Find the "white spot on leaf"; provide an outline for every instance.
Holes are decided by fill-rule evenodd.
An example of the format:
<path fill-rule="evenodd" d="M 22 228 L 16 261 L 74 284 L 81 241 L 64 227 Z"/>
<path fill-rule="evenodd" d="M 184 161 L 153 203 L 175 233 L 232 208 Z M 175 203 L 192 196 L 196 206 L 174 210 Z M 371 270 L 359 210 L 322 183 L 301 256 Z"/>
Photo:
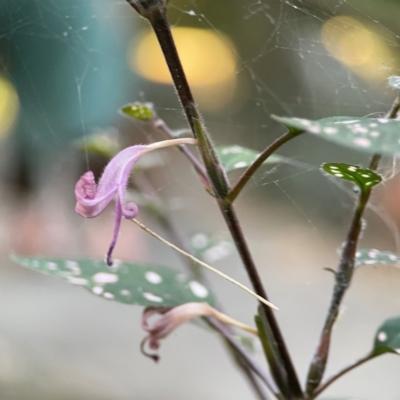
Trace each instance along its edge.
<path fill-rule="evenodd" d="M 369 139 L 365 138 L 356 138 L 354 141 L 355 144 L 361 147 L 370 147 L 371 143 L 371 141 Z"/>
<path fill-rule="evenodd" d="M 323 129 L 325 134 L 329 135 L 334 134 L 336 134 L 338 130 L 337 129 L 337 128 L 330 127 L 326 127 Z"/>
<path fill-rule="evenodd" d="M 196 281 L 191 281 L 190 283 L 189 281 L 189 286 L 193 294 L 197 297 L 202 298 L 206 298 L 208 295 L 208 289 L 198 282 Z"/>
<path fill-rule="evenodd" d="M 87 285 L 88 283 L 87 279 L 74 277 L 68 277 L 68 282 L 73 284 L 80 285 Z"/>
<path fill-rule="evenodd" d="M 58 270 L 58 267 L 56 263 L 52 262 L 47 262 L 47 264 L 46 265 L 48 269 L 54 271 Z"/>
<path fill-rule="evenodd" d="M 152 271 L 148 271 L 147 273 L 146 271 L 145 277 L 147 281 L 153 284 L 160 284 L 162 281 L 163 280 L 161 276 L 158 274 Z"/>
<path fill-rule="evenodd" d="M 111 293 L 107 292 L 106 291 L 103 295 L 104 298 L 109 299 L 110 299 L 110 300 L 115 298 L 115 296 Z"/>
<path fill-rule="evenodd" d="M 309 132 L 317 134 L 321 132 L 321 130 L 320 126 L 314 125 L 316 126 L 312 126 L 308 128 L 308 130 Z"/>
<path fill-rule="evenodd" d="M 206 235 L 202 233 L 197 233 L 199 234 L 194 235 L 192 239 L 191 240 L 193 246 L 197 249 L 201 249 L 206 247 L 208 243 L 208 239 Z"/>
<path fill-rule="evenodd" d="M 100 295 L 102 294 L 104 290 L 103 288 L 104 287 L 96 286 L 92 288 L 92 292 L 95 294 Z"/>
<path fill-rule="evenodd" d="M 148 292 L 145 292 L 142 294 L 144 298 L 150 301 L 159 303 L 163 302 L 163 299 L 160 297 Z"/>
<path fill-rule="evenodd" d="M 378 336 L 378 340 L 382 342 L 386 341 L 387 339 L 387 334 L 385 332 L 381 331 L 382 332 L 379 332 Z"/>
<path fill-rule="evenodd" d="M 235 168 L 243 168 L 247 166 L 248 164 L 247 162 L 243 161 L 238 161 L 240 162 L 236 162 L 234 165 Z"/>
<path fill-rule="evenodd" d="M 119 277 L 115 274 L 113 274 L 101 272 L 94 275 L 92 279 L 93 279 L 93 281 L 99 284 L 114 283 L 118 281 L 119 279 Z"/>
<path fill-rule="evenodd" d="M 79 275 L 81 274 L 81 270 L 77 262 L 69 260 L 66 260 L 65 263 L 66 268 L 70 269 L 74 275 Z"/>

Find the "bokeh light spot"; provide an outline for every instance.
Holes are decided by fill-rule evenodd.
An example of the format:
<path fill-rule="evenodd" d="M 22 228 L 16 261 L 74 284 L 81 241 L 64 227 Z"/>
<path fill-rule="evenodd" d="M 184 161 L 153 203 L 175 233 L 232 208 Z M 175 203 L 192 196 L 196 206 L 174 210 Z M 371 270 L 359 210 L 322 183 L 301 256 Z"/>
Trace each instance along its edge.
<path fill-rule="evenodd" d="M 330 19 L 325 23 L 322 29 L 321 34 L 322 41 L 325 47 L 332 56 L 357 74 L 369 80 L 374 80 L 381 79 L 388 74 L 387 69 L 392 67 L 394 56 L 388 44 L 388 40 L 380 35 L 380 32 L 375 31 L 370 27 L 351 17 L 347 16 L 339 16 Z"/>
<path fill-rule="evenodd" d="M 209 111 L 222 109 L 231 99 L 236 89 L 236 66 L 237 62 L 234 46 L 227 37 L 220 33 L 211 30 L 185 27 L 174 27 L 172 31 L 185 72 L 196 97 L 202 108 Z M 172 84 L 172 80 L 154 33 L 147 31 L 137 39 L 133 39 L 128 49 L 128 61 L 131 68 L 142 77 L 154 82 L 164 84 Z"/>
<path fill-rule="evenodd" d="M 18 114 L 19 110 L 19 101 L 17 93 L 14 87 L 9 80 L 4 77 L 0 75 L 0 140 L 5 138 L 12 128 L 17 119 Z"/>

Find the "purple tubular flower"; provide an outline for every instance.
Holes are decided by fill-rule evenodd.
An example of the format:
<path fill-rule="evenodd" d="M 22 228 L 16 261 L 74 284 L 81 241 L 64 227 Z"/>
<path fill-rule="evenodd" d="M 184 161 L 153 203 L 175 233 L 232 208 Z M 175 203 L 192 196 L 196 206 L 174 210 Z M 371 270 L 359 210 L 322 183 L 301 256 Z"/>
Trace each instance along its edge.
<path fill-rule="evenodd" d="M 151 349 L 156 350 L 160 347 L 160 340 L 164 339 L 180 326 L 189 320 L 193 318 L 204 316 L 210 316 L 223 322 L 240 328 L 248 332 L 257 336 L 258 334 L 257 330 L 231 318 L 215 309 L 206 303 L 200 303 L 193 302 L 183 304 L 174 308 L 167 308 L 163 307 L 149 308 L 145 309 L 142 318 L 142 328 L 149 334 L 142 340 L 141 347 L 142 353 L 157 362 L 160 357 L 156 354 L 151 354 L 145 351 L 146 343 Z M 151 325 L 149 323 L 149 319 L 156 314 L 162 315 L 158 320 Z"/>
<path fill-rule="evenodd" d="M 147 145 L 137 145 L 126 148 L 117 154 L 107 165 L 97 186 L 96 185 L 93 172 L 89 171 L 82 175 L 75 187 L 75 194 L 77 202 L 75 209 L 77 213 L 86 218 L 92 218 L 100 215 L 116 195 L 115 218 L 115 225 L 112 240 L 105 260 L 110 267 L 112 264 L 111 255 L 116 243 L 121 223 L 122 217 L 129 219 L 135 218 L 138 213 L 138 208 L 136 204 L 132 202 L 125 203 L 125 194 L 131 170 L 139 159 L 146 153 L 153 150 L 165 147 L 186 144 L 196 144 L 197 140 L 185 138 L 186 139 L 178 139 L 168 140 Z"/>

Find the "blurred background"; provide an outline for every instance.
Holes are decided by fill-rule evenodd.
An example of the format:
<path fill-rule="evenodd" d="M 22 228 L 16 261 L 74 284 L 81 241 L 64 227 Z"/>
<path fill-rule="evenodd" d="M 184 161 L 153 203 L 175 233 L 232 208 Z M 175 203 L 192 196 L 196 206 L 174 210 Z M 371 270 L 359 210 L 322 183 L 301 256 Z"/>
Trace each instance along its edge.
<path fill-rule="evenodd" d="M 113 229 L 113 208 L 94 220 L 85 220 L 74 213 L 74 184 L 82 173 L 90 169 L 100 174 L 107 160 L 78 150 L 76 143 L 94 133 L 119 134 L 127 144 L 154 140 L 155 134 L 147 125 L 123 118 L 117 111 L 129 101 L 151 101 L 159 115 L 174 129 L 187 128 L 163 60 L 149 27 L 123 0 L 0 0 L 0 400 L 93 400 L 254 399 L 216 335 L 188 323 L 162 344 L 159 366 L 140 355 L 139 344 L 145 333 L 140 328 L 141 309 L 100 299 L 54 278 L 38 275 L 10 262 L 10 254 L 103 258 Z M 285 130 L 269 118 L 271 114 L 315 118 L 337 115 L 376 116 L 386 113 L 396 93 L 387 86 L 387 76 L 400 74 L 399 0 L 170 0 L 170 14 L 175 38 L 191 85 L 216 144 L 238 144 L 260 150 Z M 279 165 L 261 170 L 240 197 L 236 206 L 271 300 L 281 308 L 278 317 L 303 381 L 331 295 L 332 276 L 322 268 L 335 268 L 353 205 L 352 197 L 321 174 L 318 166 L 324 161 L 366 164 L 369 157 L 312 137 L 302 137 L 286 145 L 280 153 L 294 159 L 297 165 Z M 386 267 L 358 269 L 335 330 L 328 374 L 366 354 L 378 325 L 386 318 L 400 314 L 400 270 Z M 181 155 L 171 148 L 158 157 L 163 166 L 154 167 L 144 174 L 185 242 L 198 233 L 217 233 L 229 237 L 214 202 L 203 190 Z M 400 252 L 398 233 L 400 221 L 398 166 L 394 160 L 386 160 L 385 182 L 374 196 L 361 246 Z M 329 388 L 325 395 L 364 399 L 400 400 L 400 358 L 389 354 L 353 372 Z M 182 269 L 181 259 L 125 221 L 114 256 L 127 260 L 155 262 Z M 228 315 L 253 325 L 254 300 L 218 278 L 209 277 Z M 212 264 L 244 283 L 249 283 L 235 251 L 229 256 Z M 140 219 L 157 231 L 163 232 L 156 220 L 142 210 Z M 255 348 L 255 356 L 264 364 L 260 349 Z"/>

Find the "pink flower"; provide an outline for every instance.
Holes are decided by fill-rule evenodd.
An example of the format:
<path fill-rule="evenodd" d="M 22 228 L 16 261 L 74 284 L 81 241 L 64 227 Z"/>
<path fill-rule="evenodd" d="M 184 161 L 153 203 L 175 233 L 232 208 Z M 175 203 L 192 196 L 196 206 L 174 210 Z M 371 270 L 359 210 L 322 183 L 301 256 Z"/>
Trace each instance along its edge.
<path fill-rule="evenodd" d="M 111 255 L 116 243 L 121 223 L 122 217 L 129 219 L 135 218 L 138 213 L 138 208 L 135 203 L 131 202 L 125 203 L 125 194 L 131 170 L 139 159 L 146 153 L 153 150 L 165 147 L 186 144 L 195 144 L 198 142 L 194 139 L 174 139 L 155 143 L 148 145 L 139 145 L 128 147 L 117 154 L 107 165 L 97 186 L 96 185 L 93 172 L 89 171 L 82 175 L 75 187 L 76 205 L 76 212 L 86 218 L 92 218 L 101 214 L 114 197 L 116 197 L 115 214 L 115 225 L 112 240 L 105 260 L 110 267 L 112 264 Z"/>
<path fill-rule="evenodd" d="M 246 331 L 255 335 L 259 335 L 255 329 L 235 320 L 213 308 L 205 303 L 199 303 L 193 302 L 191 303 L 187 303 L 171 309 L 163 307 L 145 309 L 142 318 L 142 328 L 150 334 L 143 339 L 141 346 L 142 350 L 142 353 L 151 358 L 157 362 L 159 360 L 159 356 L 155 354 L 148 354 L 144 349 L 145 344 L 147 343 L 151 349 L 156 350 L 160 347 L 160 340 L 165 338 L 174 330 L 184 323 L 193 318 L 203 316 L 211 316 L 221 321 L 238 327 Z M 148 323 L 149 318 L 156 314 L 161 314 L 162 316 L 151 327 Z"/>

